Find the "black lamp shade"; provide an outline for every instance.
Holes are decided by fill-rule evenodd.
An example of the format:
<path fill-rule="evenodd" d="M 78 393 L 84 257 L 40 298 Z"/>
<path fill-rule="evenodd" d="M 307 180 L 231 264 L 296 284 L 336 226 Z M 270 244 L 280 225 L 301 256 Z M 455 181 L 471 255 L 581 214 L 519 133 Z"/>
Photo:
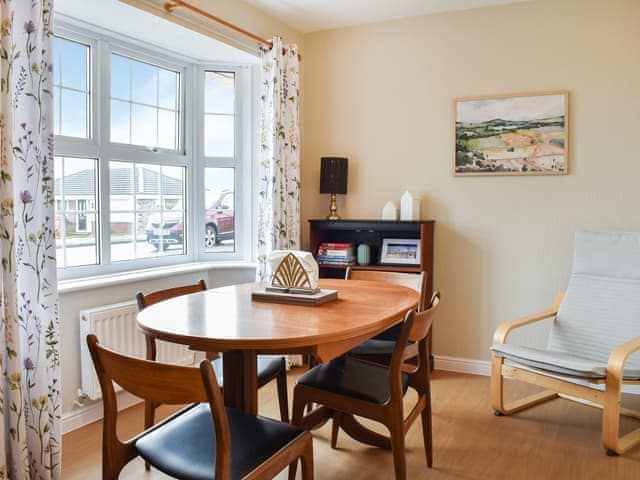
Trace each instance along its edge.
<path fill-rule="evenodd" d="M 321 160 L 320 185 L 320 193 L 324 193 L 347 194 L 347 189 L 348 159 L 339 157 L 322 157 Z"/>

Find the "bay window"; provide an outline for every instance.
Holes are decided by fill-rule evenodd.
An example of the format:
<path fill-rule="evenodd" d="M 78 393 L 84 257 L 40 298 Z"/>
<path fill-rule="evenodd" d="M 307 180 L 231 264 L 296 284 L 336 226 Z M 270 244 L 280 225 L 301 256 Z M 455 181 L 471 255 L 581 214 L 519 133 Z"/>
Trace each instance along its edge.
<path fill-rule="evenodd" d="M 238 66 L 210 67 L 168 56 L 147 46 L 127 44 L 100 33 L 69 31 L 59 27 L 54 42 L 55 69 L 54 94 L 56 149 L 55 170 L 57 255 L 60 279 L 72 278 L 203 260 L 243 258 L 237 239 L 242 212 L 242 169 L 243 131 L 251 129 L 240 121 L 242 97 L 250 82 L 242 79 L 249 69 Z"/>

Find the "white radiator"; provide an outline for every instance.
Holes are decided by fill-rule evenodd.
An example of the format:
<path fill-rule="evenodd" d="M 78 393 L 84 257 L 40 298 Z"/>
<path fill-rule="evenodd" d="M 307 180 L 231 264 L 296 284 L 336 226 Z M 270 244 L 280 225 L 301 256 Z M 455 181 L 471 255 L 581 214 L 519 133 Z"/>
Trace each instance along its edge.
<path fill-rule="evenodd" d="M 135 301 L 103 306 L 80 311 L 80 338 L 82 393 L 92 400 L 101 398 L 102 394 L 98 380 L 86 342 L 87 335 L 92 333 L 96 335 L 101 344 L 118 352 L 145 359 L 146 355 L 146 348 L 144 336 L 136 325 L 137 305 Z M 162 362 L 185 365 L 191 365 L 195 362 L 194 353 L 185 346 L 161 341 L 157 341 L 157 360 Z M 117 384 L 116 389 L 121 390 Z"/>

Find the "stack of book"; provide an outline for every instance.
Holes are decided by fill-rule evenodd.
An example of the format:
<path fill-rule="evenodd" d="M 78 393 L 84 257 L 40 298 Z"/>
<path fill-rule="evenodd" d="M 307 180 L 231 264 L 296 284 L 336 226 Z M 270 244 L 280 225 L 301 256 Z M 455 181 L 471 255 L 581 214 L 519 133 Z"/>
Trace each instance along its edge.
<path fill-rule="evenodd" d="M 316 259 L 319 264 L 332 265 L 351 265 L 355 263 L 354 245 L 350 243 L 340 243 L 324 242 L 319 245 Z"/>

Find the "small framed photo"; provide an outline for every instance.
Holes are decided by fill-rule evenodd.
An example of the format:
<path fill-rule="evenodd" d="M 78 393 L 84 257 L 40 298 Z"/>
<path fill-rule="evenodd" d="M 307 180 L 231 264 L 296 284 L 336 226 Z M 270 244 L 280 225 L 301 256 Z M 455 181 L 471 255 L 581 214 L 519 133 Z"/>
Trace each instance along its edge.
<path fill-rule="evenodd" d="M 419 265 L 420 263 L 420 239 L 383 239 L 380 258 L 380 264 Z"/>

